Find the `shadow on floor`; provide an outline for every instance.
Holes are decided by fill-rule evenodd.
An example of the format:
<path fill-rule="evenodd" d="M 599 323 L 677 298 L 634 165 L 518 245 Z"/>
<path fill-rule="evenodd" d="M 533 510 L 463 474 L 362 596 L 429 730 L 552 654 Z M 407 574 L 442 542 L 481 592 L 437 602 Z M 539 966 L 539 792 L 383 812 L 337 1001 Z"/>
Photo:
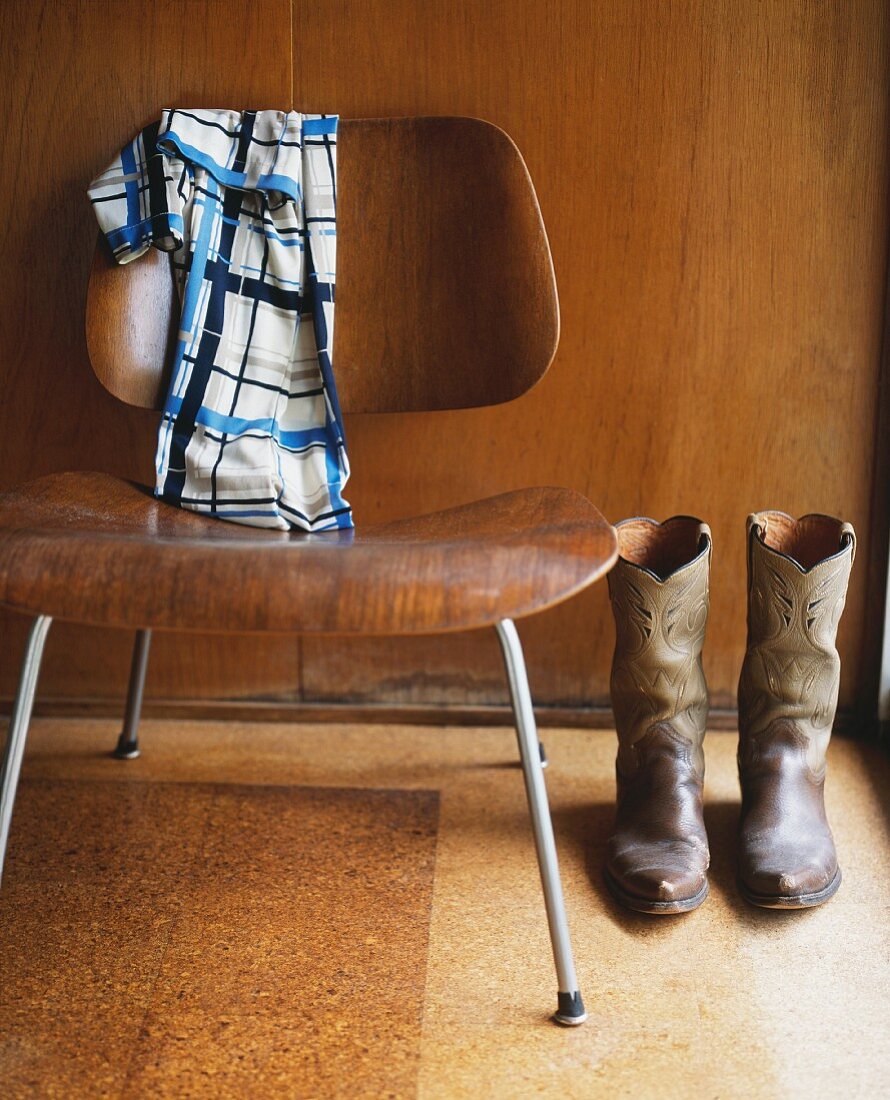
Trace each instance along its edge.
<path fill-rule="evenodd" d="M 862 742 L 857 744 L 858 763 L 867 782 L 873 789 L 880 808 L 887 842 L 890 843 L 890 742 Z"/>

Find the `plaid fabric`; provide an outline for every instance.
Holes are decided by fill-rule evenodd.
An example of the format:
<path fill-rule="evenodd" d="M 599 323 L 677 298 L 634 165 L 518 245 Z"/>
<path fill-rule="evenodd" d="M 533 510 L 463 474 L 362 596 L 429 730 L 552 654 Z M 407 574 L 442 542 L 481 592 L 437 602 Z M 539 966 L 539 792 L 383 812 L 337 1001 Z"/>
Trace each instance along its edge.
<path fill-rule="evenodd" d="M 317 530 L 353 526 L 349 507 L 340 494 L 350 473 L 331 366 L 336 260 L 336 117 L 272 111 L 165 110 L 160 122 L 146 127 L 92 183 L 87 191 L 117 263 L 129 263 L 153 247 L 170 252 L 181 301 L 180 333 L 157 448 L 157 495 L 178 506 L 255 526 Z"/>

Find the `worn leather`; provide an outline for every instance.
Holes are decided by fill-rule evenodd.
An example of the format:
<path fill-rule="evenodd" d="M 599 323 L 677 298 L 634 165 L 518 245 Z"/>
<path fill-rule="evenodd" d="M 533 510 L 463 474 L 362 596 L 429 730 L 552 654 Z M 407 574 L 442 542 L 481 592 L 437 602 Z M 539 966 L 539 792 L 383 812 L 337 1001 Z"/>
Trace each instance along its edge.
<path fill-rule="evenodd" d="M 840 661 L 835 641 L 855 552 L 855 536 L 851 526 L 829 516 L 809 515 L 797 520 L 778 512 L 762 512 L 748 518 L 748 642 L 739 685 L 739 771 L 742 789 L 739 859 L 739 881 L 749 900 L 778 907 L 815 904 L 830 897 L 840 882 L 836 852 L 824 805 L 826 754 L 835 715 L 840 677 Z"/>
<path fill-rule="evenodd" d="M 692 909 L 706 896 L 709 852 L 702 812 L 704 767 L 703 744 L 708 706 L 707 689 L 701 661 L 709 604 L 710 530 L 699 519 L 678 516 L 659 524 L 643 517 L 618 524 L 619 560 L 609 575 L 609 590 L 616 627 L 616 643 L 611 674 L 611 695 L 619 745 L 616 765 L 618 796 L 616 823 L 607 848 L 606 877 L 618 899 L 633 908 L 656 913 Z"/>

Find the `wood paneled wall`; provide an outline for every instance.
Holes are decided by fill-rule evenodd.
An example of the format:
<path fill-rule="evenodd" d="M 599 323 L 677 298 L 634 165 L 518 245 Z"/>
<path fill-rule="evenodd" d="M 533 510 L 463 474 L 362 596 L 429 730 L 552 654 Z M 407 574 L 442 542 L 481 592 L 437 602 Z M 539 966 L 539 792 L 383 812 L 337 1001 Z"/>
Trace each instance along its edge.
<path fill-rule="evenodd" d="M 347 427 L 354 475 L 348 493 L 359 523 L 443 507 L 524 485 L 562 484 L 584 491 L 613 521 L 632 514 L 698 513 L 712 525 L 715 547 L 706 667 L 715 705 L 731 705 L 744 643 L 745 514 L 762 507 L 834 512 L 856 524 L 861 547 L 841 632 L 844 707 L 867 706 L 872 698 L 886 550 L 885 441 L 877 430 L 888 232 L 888 12 L 882 0 L 552 0 L 546 6 L 526 0 L 185 0 L 136 4 L 106 0 L 7 0 L 0 8 L 6 128 L 1 165 L 3 202 L 1 483 L 6 486 L 55 469 L 99 469 L 148 482 L 152 477 L 153 421 L 106 396 L 90 373 L 82 332 L 84 292 L 95 227 L 83 188 L 134 131 L 169 105 L 300 108 L 351 115 L 464 114 L 490 119 L 511 134 L 528 160 L 550 236 L 563 308 L 561 348 L 547 377 L 530 394 L 506 406 L 470 412 L 352 418 Z M 426 640 L 317 641 L 158 637 L 148 691 L 156 696 L 488 704 L 506 698 L 495 641 L 485 633 Z M 537 700 L 576 706 L 607 703 L 612 630 L 605 585 L 522 625 Z M 60 625 L 51 634 L 41 696 L 110 697 L 125 690 L 129 637 Z M 11 693 L 25 624 L 2 618 L 0 693 Z"/>

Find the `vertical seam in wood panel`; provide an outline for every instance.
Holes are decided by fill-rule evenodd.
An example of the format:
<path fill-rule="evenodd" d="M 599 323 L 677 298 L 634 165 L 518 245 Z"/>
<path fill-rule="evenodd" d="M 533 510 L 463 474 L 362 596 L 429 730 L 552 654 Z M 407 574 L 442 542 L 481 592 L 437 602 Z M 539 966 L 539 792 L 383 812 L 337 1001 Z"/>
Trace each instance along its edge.
<path fill-rule="evenodd" d="M 890 640 L 885 635 L 886 602 L 888 597 L 888 554 L 890 550 L 888 523 L 887 477 L 890 470 L 890 359 L 890 242 L 885 260 L 884 299 L 884 316 L 878 372 L 875 414 L 875 442 L 872 466 L 872 498 L 869 513 L 870 544 L 868 550 L 865 612 L 860 641 L 862 659 L 864 691 L 860 695 L 858 708 L 861 732 L 867 735 L 880 733 L 882 682 L 885 650 Z M 890 226 L 886 238 L 890 241 Z"/>
<path fill-rule="evenodd" d="M 871 498 L 868 516 L 869 542 L 866 562 L 866 599 L 860 638 L 860 688 L 856 708 L 860 733 L 873 736 L 882 734 L 882 695 L 884 690 L 887 601 L 890 591 L 888 576 L 888 555 L 890 551 L 890 505 L 887 498 L 887 479 L 890 472 L 890 324 L 890 169 L 885 158 L 883 188 L 884 248 L 883 322 L 879 352 L 874 420 L 874 447 L 871 470 Z M 884 123 L 890 110 L 890 70 L 885 63 L 883 71 Z M 885 26 L 884 39 L 890 31 Z"/>

